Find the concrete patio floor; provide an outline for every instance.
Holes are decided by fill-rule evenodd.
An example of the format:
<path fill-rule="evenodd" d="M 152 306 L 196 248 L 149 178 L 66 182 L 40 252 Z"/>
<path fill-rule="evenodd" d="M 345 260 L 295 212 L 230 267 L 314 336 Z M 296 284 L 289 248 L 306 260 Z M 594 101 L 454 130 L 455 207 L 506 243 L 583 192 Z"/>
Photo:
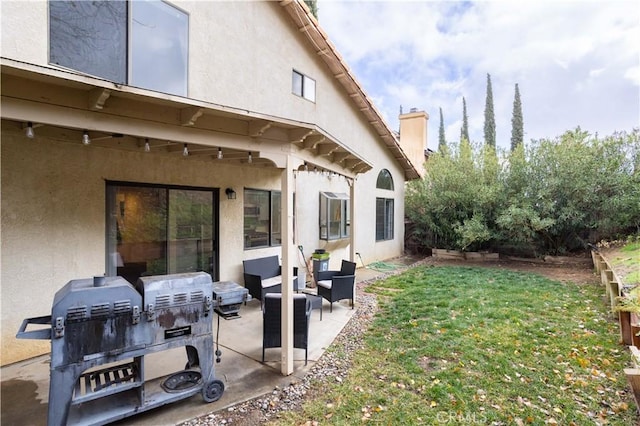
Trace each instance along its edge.
<path fill-rule="evenodd" d="M 191 397 L 119 421 L 113 424 L 124 425 L 174 425 L 248 400 L 269 393 L 277 386 L 282 387 L 304 376 L 330 345 L 356 311 L 349 307 L 349 300 L 334 303 L 333 312 L 329 312 L 329 302 L 323 301 L 322 322 L 319 309 L 312 310 L 309 337 L 308 364 L 304 366 L 304 350 L 294 348 L 294 373 L 290 376 L 283 376 L 280 371 L 280 348 L 266 349 L 265 363 L 261 363 L 262 351 L 262 316 L 259 301 L 253 300 L 240 308 L 240 318 L 229 320 L 220 319 L 219 344 L 222 354 L 220 363 L 214 363 L 215 377 L 224 383 L 225 391 L 221 398 L 213 403 L 205 403 L 199 393 Z M 49 354 L 0 368 L 1 390 L 0 423 L 14 426 L 46 425 L 49 388 Z M 184 348 L 177 348 L 145 356 L 145 381 L 183 370 L 186 358 Z M 382 276 L 383 272 L 368 268 L 357 268 L 356 277 L 358 282 L 367 281 Z M 217 329 L 218 318 L 214 317 L 214 339 Z"/>

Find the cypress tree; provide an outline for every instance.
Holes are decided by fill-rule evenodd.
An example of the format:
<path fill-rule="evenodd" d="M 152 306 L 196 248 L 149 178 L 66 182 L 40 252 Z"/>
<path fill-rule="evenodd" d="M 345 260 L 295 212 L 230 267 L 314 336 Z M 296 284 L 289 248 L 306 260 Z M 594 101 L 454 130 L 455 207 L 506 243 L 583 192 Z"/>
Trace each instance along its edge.
<path fill-rule="evenodd" d="M 466 100 L 463 96 L 463 122 L 461 130 L 461 143 L 463 139 L 469 141 L 468 120 L 466 102 Z"/>
<path fill-rule="evenodd" d="M 491 146 L 495 148 L 496 142 L 496 132 L 495 115 L 494 110 L 492 88 L 490 74 L 487 74 L 487 87 L 485 109 L 484 137 L 486 145 Z"/>
<path fill-rule="evenodd" d="M 443 152 L 446 147 L 445 131 L 444 127 L 443 116 L 442 108 L 440 106 L 439 111 L 440 115 L 439 136 L 439 143 L 438 148 L 440 152 Z"/>
<path fill-rule="evenodd" d="M 523 123 L 522 108 L 520 94 L 518 85 L 516 82 L 515 87 L 515 91 L 513 107 L 512 123 L 511 146 L 511 151 L 514 151 L 517 147 L 519 145 L 523 143 L 524 132 L 523 131 Z"/>

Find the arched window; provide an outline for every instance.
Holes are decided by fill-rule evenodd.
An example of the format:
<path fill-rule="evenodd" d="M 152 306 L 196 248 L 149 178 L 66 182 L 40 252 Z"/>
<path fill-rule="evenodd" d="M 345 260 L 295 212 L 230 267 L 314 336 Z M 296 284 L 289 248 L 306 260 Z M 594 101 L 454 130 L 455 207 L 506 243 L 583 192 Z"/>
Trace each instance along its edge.
<path fill-rule="evenodd" d="M 386 197 L 376 197 L 376 241 L 392 240 L 394 237 L 394 199 Z M 390 190 L 394 190 L 393 179 L 390 172 L 386 169 L 382 169 L 378 175 L 376 185 L 376 189 Z"/>
<path fill-rule="evenodd" d="M 394 190 L 393 179 L 390 172 L 386 169 L 382 169 L 378 175 L 376 184 L 376 188 L 381 189 Z"/>

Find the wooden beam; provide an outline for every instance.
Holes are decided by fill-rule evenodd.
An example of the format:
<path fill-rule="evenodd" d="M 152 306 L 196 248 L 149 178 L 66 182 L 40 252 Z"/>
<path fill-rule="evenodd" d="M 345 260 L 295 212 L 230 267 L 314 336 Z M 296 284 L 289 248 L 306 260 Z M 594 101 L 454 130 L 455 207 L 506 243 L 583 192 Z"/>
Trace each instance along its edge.
<path fill-rule="evenodd" d="M 634 368 L 625 368 L 624 371 L 625 374 L 632 390 L 636 405 L 640 406 L 640 369 Z"/>
<path fill-rule="evenodd" d="M 331 143 L 323 143 L 318 146 L 318 155 L 329 155 L 339 148 L 338 145 Z"/>
<path fill-rule="evenodd" d="M 272 126 L 272 122 L 265 120 L 254 120 L 249 122 L 249 136 L 253 137 L 257 137 L 261 136 Z"/>
<path fill-rule="evenodd" d="M 111 94 L 111 90 L 104 88 L 96 88 L 89 91 L 89 97 L 88 101 L 89 109 L 96 111 L 102 110 L 105 103 Z"/>
<path fill-rule="evenodd" d="M 203 108 L 197 107 L 187 107 L 180 110 L 180 121 L 182 126 L 193 126 L 197 120 L 203 113 Z"/>
<path fill-rule="evenodd" d="M 293 170 L 295 166 L 290 155 L 286 157 L 281 177 L 281 199 L 280 203 L 281 217 L 280 227 L 282 234 L 281 254 L 282 258 L 281 324 L 281 373 L 286 376 L 292 374 L 294 370 L 294 319 L 293 296 L 294 266 L 296 262 L 296 252 L 293 243 L 293 195 L 295 188 L 295 180 Z"/>
<path fill-rule="evenodd" d="M 318 144 L 322 143 L 326 138 L 322 135 L 312 135 L 305 138 L 303 145 L 304 149 L 310 150 L 314 150 L 316 149 Z"/>
<path fill-rule="evenodd" d="M 351 153 L 347 152 L 334 152 L 333 155 L 333 161 L 338 163 L 341 162 L 346 159 L 352 157 L 350 158 L 355 158 Z"/>
<path fill-rule="evenodd" d="M 290 129 L 288 132 L 288 138 L 291 143 L 299 143 L 303 142 L 306 138 L 314 133 L 314 130 L 305 128 L 297 128 L 295 129 Z"/>
<path fill-rule="evenodd" d="M 346 159 L 344 162 L 346 168 L 353 169 L 362 162 L 361 160 L 357 159 Z"/>

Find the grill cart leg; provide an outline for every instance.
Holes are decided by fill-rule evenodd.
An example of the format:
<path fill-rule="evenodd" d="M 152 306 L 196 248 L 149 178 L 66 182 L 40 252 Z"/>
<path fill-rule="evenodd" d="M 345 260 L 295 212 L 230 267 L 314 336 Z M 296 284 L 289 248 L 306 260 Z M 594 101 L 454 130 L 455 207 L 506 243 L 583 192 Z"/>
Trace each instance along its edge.
<path fill-rule="evenodd" d="M 189 369 L 190 368 L 199 366 L 200 364 L 198 353 L 198 350 L 194 347 L 190 345 L 186 345 L 187 360 L 188 359 L 185 369 Z"/>
<path fill-rule="evenodd" d="M 190 358 L 194 356 L 201 359 L 200 368 L 202 376 L 202 395 L 205 402 L 213 402 L 219 399 L 224 391 L 224 385 L 222 381 L 214 379 L 213 354 L 214 345 L 212 335 L 197 338 L 193 345 L 187 345 L 187 352 L 191 353 Z"/>
<path fill-rule="evenodd" d="M 79 377 L 82 372 L 82 368 L 76 365 L 72 364 L 59 368 L 55 368 L 51 370 L 48 406 L 48 413 L 47 426 L 62 426 L 66 425 L 72 400 L 73 391 L 76 383 Z"/>

